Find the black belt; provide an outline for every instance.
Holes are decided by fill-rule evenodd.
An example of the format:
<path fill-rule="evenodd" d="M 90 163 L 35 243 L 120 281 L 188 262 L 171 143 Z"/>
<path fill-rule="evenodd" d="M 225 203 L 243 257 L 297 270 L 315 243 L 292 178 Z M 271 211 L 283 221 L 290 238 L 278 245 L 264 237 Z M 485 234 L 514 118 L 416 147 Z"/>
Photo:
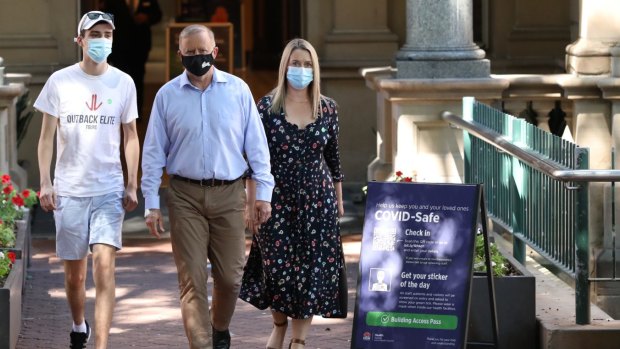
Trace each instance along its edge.
<path fill-rule="evenodd" d="M 233 184 L 243 177 L 232 180 L 209 179 L 205 179 L 197 180 L 184 177 L 177 175 L 172 175 L 173 179 L 206 187 L 213 187 Z"/>

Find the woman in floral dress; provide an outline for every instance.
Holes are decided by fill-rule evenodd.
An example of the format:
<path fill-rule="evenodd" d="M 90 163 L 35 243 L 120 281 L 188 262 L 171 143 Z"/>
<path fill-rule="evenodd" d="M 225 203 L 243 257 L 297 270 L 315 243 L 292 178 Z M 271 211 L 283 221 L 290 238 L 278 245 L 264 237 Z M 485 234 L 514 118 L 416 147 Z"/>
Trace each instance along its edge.
<path fill-rule="evenodd" d="M 287 329 L 288 317 L 292 318 L 292 338 L 289 348 L 303 348 L 313 316 L 333 317 L 341 315 L 338 303 L 338 281 L 341 263 L 341 246 L 338 217 L 343 215 L 342 191 L 338 141 L 339 130 L 337 108 L 333 100 L 320 94 L 320 74 L 317 54 L 311 44 L 302 39 L 293 39 L 284 49 L 280 65 L 278 85 L 270 94 L 260 99 L 257 106 L 265 128 L 271 156 L 271 170 L 276 183 L 272 198 L 272 217 L 263 225 L 258 227 L 252 214 L 254 183 L 248 182 L 248 227 L 255 232 L 241 287 L 240 298 L 260 309 L 271 308 L 274 324 L 267 348 L 281 348 Z"/>

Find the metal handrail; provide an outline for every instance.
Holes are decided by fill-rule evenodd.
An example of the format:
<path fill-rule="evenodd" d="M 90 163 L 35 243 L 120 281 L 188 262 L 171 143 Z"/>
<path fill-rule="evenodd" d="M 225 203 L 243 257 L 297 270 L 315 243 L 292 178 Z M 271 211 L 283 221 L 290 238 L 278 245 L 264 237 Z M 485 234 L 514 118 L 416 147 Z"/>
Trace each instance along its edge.
<path fill-rule="evenodd" d="M 475 136 L 511 155 L 519 159 L 531 167 L 544 173 L 550 177 L 557 180 L 567 182 L 611 182 L 620 181 L 620 170 L 571 170 L 552 162 L 541 159 L 539 154 L 530 150 L 519 147 L 506 140 L 505 137 L 491 129 L 478 123 L 466 120 L 452 113 L 446 111 L 441 114 L 443 119 L 465 130 Z"/>
<path fill-rule="evenodd" d="M 591 323 L 590 308 L 590 282 L 605 281 L 620 281 L 614 274 L 614 278 L 606 278 L 590 277 L 589 261 L 588 200 L 589 182 L 612 182 L 612 189 L 615 181 L 620 180 L 620 170 L 595 170 L 587 169 L 589 164 L 588 151 L 585 147 L 580 148 L 571 142 L 573 160 L 569 161 L 575 165 L 570 167 L 554 162 L 551 158 L 528 147 L 513 143 L 510 138 L 503 135 L 479 122 L 473 121 L 474 117 L 480 116 L 476 107 L 480 104 L 470 97 L 465 97 L 464 102 L 464 113 L 468 117 L 462 118 L 447 111 L 442 113 L 441 117 L 450 124 L 460 128 L 471 136 L 488 144 L 499 152 L 508 154 L 533 170 L 548 177 L 546 184 L 550 181 L 563 182 L 567 190 L 574 191 L 574 220 L 571 228 L 574 232 L 572 241 L 563 241 L 574 245 L 574 258 L 571 265 L 574 269 L 576 324 L 587 324 Z M 539 242 L 529 239 L 529 235 L 513 231 L 513 254 L 522 264 L 525 260 L 525 244 L 528 244 L 544 256 L 548 250 Z M 541 151 L 552 150 L 559 145 L 544 142 Z M 535 148 L 540 142 L 540 135 L 533 134 Z M 501 124 L 503 120 L 496 120 L 492 118 L 488 122 Z M 557 266 L 564 266 L 565 261 L 561 261 Z M 555 261 L 552 255 L 550 261 Z M 617 263 L 614 258 L 613 265 Z M 467 161 L 467 149 L 465 157 Z M 547 229 L 551 229 L 547 223 Z M 580 184 L 570 184 L 576 182 Z"/>

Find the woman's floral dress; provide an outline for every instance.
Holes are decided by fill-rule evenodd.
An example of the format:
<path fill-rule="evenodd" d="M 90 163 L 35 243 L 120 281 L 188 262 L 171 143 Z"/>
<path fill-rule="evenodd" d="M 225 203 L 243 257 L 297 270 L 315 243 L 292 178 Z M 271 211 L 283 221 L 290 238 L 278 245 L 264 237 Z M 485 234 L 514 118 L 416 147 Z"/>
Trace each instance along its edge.
<path fill-rule="evenodd" d="M 284 112 L 270 113 L 271 97 L 266 95 L 258 103 L 258 110 L 265 128 L 271 159 L 271 170 L 276 182 L 272 198 L 272 216 L 254 236 L 249 257 L 244 272 L 240 298 L 260 309 L 270 308 L 294 318 L 306 318 L 316 315 L 327 317 L 339 315 L 338 298 L 338 282 L 341 259 L 341 248 L 336 195 L 333 182 L 342 180 L 338 147 L 338 118 L 335 102 L 325 96 L 321 100 L 322 115 L 304 129 L 300 129 L 286 120 Z"/>

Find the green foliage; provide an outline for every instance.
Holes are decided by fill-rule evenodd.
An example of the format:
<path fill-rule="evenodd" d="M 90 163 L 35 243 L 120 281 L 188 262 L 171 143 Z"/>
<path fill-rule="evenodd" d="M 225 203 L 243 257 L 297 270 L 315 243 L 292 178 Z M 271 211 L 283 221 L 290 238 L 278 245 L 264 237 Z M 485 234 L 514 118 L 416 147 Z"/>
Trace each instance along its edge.
<path fill-rule="evenodd" d="M 489 250 L 490 248 L 491 262 L 493 276 L 506 276 L 509 270 L 507 260 L 503 257 L 495 244 L 490 243 Z M 482 233 L 477 233 L 475 241 L 474 264 L 474 271 L 479 272 L 486 272 L 485 256 L 484 245 L 484 237 Z"/>
<path fill-rule="evenodd" d="M 19 97 L 16 103 L 17 125 L 17 147 L 19 147 L 27 132 L 30 123 L 34 115 L 34 111 L 30 107 L 31 102 L 29 98 L 29 90 L 26 91 L 23 95 Z"/>
<path fill-rule="evenodd" d="M 0 186 L 0 223 L 8 226 L 12 226 L 15 220 L 19 218 L 18 215 L 18 207 L 15 205 L 14 200 L 16 192 L 11 182 L 9 174 L 3 174 L 1 178 L 2 178 L 2 183 Z"/>
<path fill-rule="evenodd" d="M 12 257 L 8 255 L 14 252 L 10 252 L 6 253 L 0 251 L 0 286 L 5 284 L 4 283 L 4 282 L 10 271 L 12 266 L 13 260 L 10 258 L 14 258 L 14 256 Z"/>
<path fill-rule="evenodd" d="M 415 171 L 412 174 L 412 176 L 405 176 L 402 171 L 396 171 L 393 175 L 386 179 L 387 182 L 406 182 L 410 183 L 412 182 L 416 182 L 417 174 Z M 365 197 L 367 194 L 367 186 L 365 186 L 361 189 Z"/>
<path fill-rule="evenodd" d="M 0 247 L 14 247 L 15 243 L 15 235 L 12 229 L 6 224 L 0 224 Z"/>
<path fill-rule="evenodd" d="M 12 226 L 15 220 L 23 218 L 23 212 L 22 207 L 31 208 L 38 203 L 38 194 L 31 189 L 27 188 L 19 192 L 14 187 L 8 174 L 2 174 L 0 177 L 1 178 L 0 191 L 0 224 L 4 223 L 5 225 Z"/>
<path fill-rule="evenodd" d="M 38 204 L 38 197 L 37 193 L 33 190 L 28 188 L 29 189 L 24 189 L 21 194 L 22 197 L 24 201 L 24 207 L 28 208 L 30 209 L 37 204 Z"/>

